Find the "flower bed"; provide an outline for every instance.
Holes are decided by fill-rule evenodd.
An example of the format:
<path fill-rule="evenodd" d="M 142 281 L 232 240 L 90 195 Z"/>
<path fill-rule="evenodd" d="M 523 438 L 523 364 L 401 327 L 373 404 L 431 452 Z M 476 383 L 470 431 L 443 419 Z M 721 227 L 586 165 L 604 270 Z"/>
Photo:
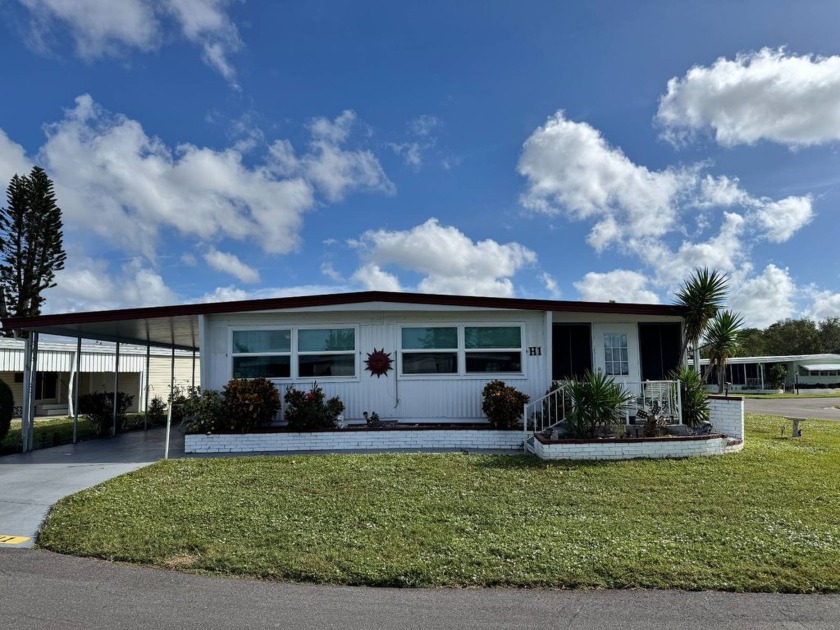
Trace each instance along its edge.
<path fill-rule="evenodd" d="M 591 440 L 558 439 L 553 440 L 537 434 L 529 444 L 528 450 L 543 459 L 594 460 L 602 459 L 671 458 L 717 455 L 739 451 L 743 448 L 743 440 L 718 434 L 695 436 L 670 436 L 651 438 L 606 438 Z"/>

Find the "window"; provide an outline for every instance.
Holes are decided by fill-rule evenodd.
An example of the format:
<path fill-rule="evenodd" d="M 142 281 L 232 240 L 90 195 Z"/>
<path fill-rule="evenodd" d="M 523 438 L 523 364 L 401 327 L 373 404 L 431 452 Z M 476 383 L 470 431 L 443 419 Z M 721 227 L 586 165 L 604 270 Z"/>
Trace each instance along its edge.
<path fill-rule="evenodd" d="M 285 329 L 277 330 L 258 330 L 234 331 L 232 344 L 233 378 L 253 378 L 257 377 L 276 378 L 290 378 L 291 356 L 291 330 Z"/>
<path fill-rule="evenodd" d="M 454 374 L 458 372 L 458 329 L 454 327 L 414 327 L 402 329 L 402 374 Z"/>
<path fill-rule="evenodd" d="M 505 372 L 521 372 L 522 367 L 521 346 L 521 328 L 517 326 L 468 326 L 464 328 L 465 344 L 465 361 L 467 373 Z"/>
<path fill-rule="evenodd" d="M 522 373 L 522 333 L 521 326 L 466 326 L 409 327 L 401 328 L 401 356 L 402 374 L 407 375 L 485 374 L 490 373 Z"/>
<path fill-rule="evenodd" d="M 606 333 L 604 336 L 605 360 L 605 371 L 607 375 L 629 375 L 629 367 L 627 333 Z"/>
<path fill-rule="evenodd" d="M 355 328 L 327 328 L 323 329 L 298 329 L 298 377 L 355 376 L 356 363 L 355 352 Z"/>

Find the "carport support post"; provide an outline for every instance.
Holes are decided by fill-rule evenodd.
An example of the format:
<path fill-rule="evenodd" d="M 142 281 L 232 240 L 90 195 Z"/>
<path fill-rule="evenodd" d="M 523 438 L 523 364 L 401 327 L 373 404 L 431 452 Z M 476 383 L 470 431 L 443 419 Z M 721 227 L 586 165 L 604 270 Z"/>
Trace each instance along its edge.
<path fill-rule="evenodd" d="M 23 453 L 27 452 L 28 427 L 30 419 L 29 414 L 31 403 L 32 392 L 30 388 L 31 372 L 32 341 L 30 337 L 26 337 L 24 341 L 23 390 L 23 397 L 21 409 L 21 449 Z"/>
<path fill-rule="evenodd" d="M 195 387 L 196 360 L 196 351 L 197 350 L 193 349 L 192 354 L 192 370 L 191 383 L 191 387 Z"/>
<path fill-rule="evenodd" d="M 78 336 L 77 341 L 75 376 L 73 395 L 73 409 L 74 413 L 73 424 L 73 444 L 77 443 L 77 435 L 79 408 L 80 375 L 82 342 L 82 338 Z"/>
<path fill-rule="evenodd" d="M 113 392 L 112 423 L 111 437 L 115 436 L 116 434 L 117 413 L 118 409 L 119 377 L 120 349 L 120 342 L 116 341 L 115 362 L 114 383 Z"/>
<path fill-rule="evenodd" d="M 146 353 L 145 372 L 144 405 L 144 431 L 147 431 L 149 402 L 149 391 L 150 387 L 149 383 L 150 377 L 150 345 L 147 344 Z"/>
<path fill-rule="evenodd" d="M 164 459 L 168 459 L 169 451 L 170 432 L 171 430 L 172 412 L 175 401 L 174 400 L 174 389 L 175 367 L 175 349 L 173 345 L 172 349 L 171 360 L 170 394 L 170 400 L 167 417 L 165 448 Z"/>
<path fill-rule="evenodd" d="M 31 373 L 29 381 L 30 397 L 30 405 L 28 418 L 27 435 L 26 440 L 27 446 L 25 452 L 31 452 L 34 448 L 34 430 L 35 404 L 37 388 L 37 367 L 39 336 L 38 332 L 31 332 L 32 341 L 31 354 Z"/>

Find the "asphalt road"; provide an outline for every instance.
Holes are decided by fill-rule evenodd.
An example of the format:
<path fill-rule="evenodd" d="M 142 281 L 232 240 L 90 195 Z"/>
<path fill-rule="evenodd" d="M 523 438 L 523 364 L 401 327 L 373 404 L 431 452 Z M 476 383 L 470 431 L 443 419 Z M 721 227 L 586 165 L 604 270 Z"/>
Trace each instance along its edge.
<path fill-rule="evenodd" d="M 664 591 L 562 591 L 495 589 L 383 589 L 305 585 L 198 576 L 58 555 L 38 550 L 0 548 L 0 626 L 20 630 L 128 629 L 173 628 L 204 630 L 228 628 L 288 628 L 322 630 L 357 628 L 477 629 L 564 628 L 579 630 L 689 630 L 786 628 L 836 630 L 840 625 L 840 595 L 794 595 Z"/>
<path fill-rule="evenodd" d="M 835 420 L 840 421 L 840 411 L 837 407 L 840 403 L 840 397 L 834 398 L 797 398 L 775 399 L 745 399 L 745 412 L 750 413 L 785 416 L 793 418 L 808 419 Z"/>

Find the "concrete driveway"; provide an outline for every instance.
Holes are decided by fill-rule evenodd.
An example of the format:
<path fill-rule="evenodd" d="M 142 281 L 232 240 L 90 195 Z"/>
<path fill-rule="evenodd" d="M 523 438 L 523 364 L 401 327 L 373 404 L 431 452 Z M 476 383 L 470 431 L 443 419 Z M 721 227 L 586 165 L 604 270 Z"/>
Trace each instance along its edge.
<path fill-rule="evenodd" d="M 830 398 L 802 398 L 770 399 L 745 399 L 745 413 L 751 413 L 780 416 L 803 419 L 815 419 L 840 421 L 840 411 L 837 407 L 840 403 L 840 397 Z"/>
<path fill-rule="evenodd" d="M 119 435 L 114 438 L 81 442 L 77 444 L 37 450 L 31 453 L 0 457 L 0 547 L 31 547 L 38 530 L 52 505 L 61 498 L 130 471 L 143 467 L 164 457 L 165 428 L 156 428 L 145 432 L 139 431 Z M 173 429 L 171 433 L 170 457 L 182 457 L 184 450 L 183 434 Z"/>

